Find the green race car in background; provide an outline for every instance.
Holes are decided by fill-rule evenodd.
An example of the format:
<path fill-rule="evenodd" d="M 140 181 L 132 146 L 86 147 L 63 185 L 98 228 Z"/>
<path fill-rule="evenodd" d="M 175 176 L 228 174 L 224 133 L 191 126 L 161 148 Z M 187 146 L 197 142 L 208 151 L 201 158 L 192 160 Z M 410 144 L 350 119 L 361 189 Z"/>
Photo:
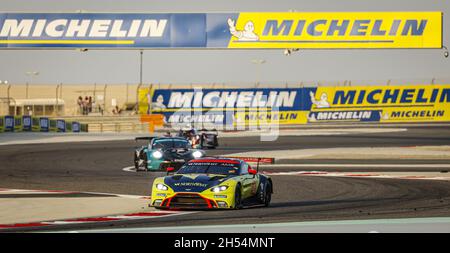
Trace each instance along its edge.
<path fill-rule="evenodd" d="M 197 159 L 205 156 L 205 152 L 200 149 L 194 149 L 187 139 L 180 137 L 138 137 L 134 140 L 147 140 L 149 143 L 136 149 L 134 155 L 134 164 L 136 171 L 143 170 L 151 171 L 164 170 L 168 167 L 179 168 L 186 162 L 193 159 Z"/>

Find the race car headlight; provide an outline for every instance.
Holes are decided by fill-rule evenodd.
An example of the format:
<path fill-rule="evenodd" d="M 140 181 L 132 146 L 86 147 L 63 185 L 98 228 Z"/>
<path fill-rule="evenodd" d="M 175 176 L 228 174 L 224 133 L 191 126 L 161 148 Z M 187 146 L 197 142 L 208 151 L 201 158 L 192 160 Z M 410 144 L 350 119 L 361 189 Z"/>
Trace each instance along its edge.
<path fill-rule="evenodd" d="M 159 159 L 163 157 L 163 153 L 159 151 L 156 151 L 152 153 L 152 156 L 157 159 Z"/>
<path fill-rule="evenodd" d="M 217 186 L 212 188 L 211 191 L 216 193 L 219 192 L 224 191 L 229 188 L 228 187 L 228 186 L 223 185 L 221 186 Z"/>
<path fill-rule="evenodd" d="M 168 190 L 168 187 L 163 184 L 157 184 L 156 187 L 159 191 L 160 190 L 164 191 Z"/>
<path fill-rule="evenodd" d="M 192 154 L 194 158 L 201 158 L 203 156 L 202 152 L 201 152 L 197 150 L 198 151 L 194 151 Z"/>

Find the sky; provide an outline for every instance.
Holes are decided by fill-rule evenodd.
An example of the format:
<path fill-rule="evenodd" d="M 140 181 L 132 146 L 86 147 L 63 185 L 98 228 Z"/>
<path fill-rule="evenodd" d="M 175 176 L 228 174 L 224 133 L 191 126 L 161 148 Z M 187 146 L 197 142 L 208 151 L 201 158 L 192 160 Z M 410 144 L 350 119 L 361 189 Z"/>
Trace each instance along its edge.
<path fill-rule="evenodd" d="M 269 84 L 294 83 L 304 81 L 312 81 L 355 80 L 375 82 L 393 79 L 399 82 L 426 82 L 434 78 L 450 82 L 450 58 L 443 57 L 443 49 L 390 50 L 303 50 L 286 57 L 281 50 L 145 50 L 144 55 L 143 83 L 199 84 L 206 83 L 227 83 L 237 85 L 258 82 Z M 275 1 L 259 0 L 213 0 L 198 1 L 180 0 L 40 0 L 0 0 L 0 12 L 75 12 L 79 10 L 91 12 L 215 12 L 264 11 L 283 12 L 291 10 L 316 12 L 323 11 L 444 11 L 444 45 L 450 46 L 449 28 L 450 0 L 321 0 L 279 0 Z M 32 81 L 25 73 L 31 71 L 38 71 L 39 75 L 33 79 L 33 83 L 46 84 L 64 83 L 69 84 L 118 84 L 129 83 L 134 84 L 139 82 L 139 52 L 132 50 L 91 50 L 84 52 L 73 50 L 0 50 L 0 80 L 6 80 L 13 85 Z M 251 62 L 255 59 L 264 59 L 265 63 L 259 66 Z"/>

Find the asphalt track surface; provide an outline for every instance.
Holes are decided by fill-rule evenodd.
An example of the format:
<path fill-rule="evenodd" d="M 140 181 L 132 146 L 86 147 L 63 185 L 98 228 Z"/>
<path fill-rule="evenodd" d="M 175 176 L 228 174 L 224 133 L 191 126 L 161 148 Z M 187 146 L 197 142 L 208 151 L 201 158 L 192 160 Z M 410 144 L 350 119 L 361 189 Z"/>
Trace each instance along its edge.
<path fill-rule="evenodd" d="M 295 176 L 273 176 L 274 192 L 270 208 L 251 208 L 235 211 L 204 211 L 158 219 L 78 224 L 65 227 L 59 225 L 58 230 L 65 229 L 152 227 L 204 225 L 225 224 L 246 224 L 324 220 L 368 219 L 381 218 L 450 217 L 450 181 L 361 178 L 319 177 Z M 149 195 L 153 179 L 164 174 L 163 172 L 148 172 L 136 173 L 126 172 L 121 169 L 132 165 L 134 141 L 107 141 L 101 142 L 60 143 L 0 146 L 0 188 L 56 190 L 143 195 Z M 281 137 L 275 142 L 260 142 L 259 137 L 231 138 L 221 139 L 221 146 L 216 150 L 208 151 L 208 155 L 215 155 L 262 150 L 341 147 L 388 147 L 434 145 L 450 145 L 450 126 L 427 126 L 425 127 L 408 127 L 408 131 L 382 134 L 372 133 L 329 136 L 311 136 Z M 339 161 L 331 158 L 318 161 L 307 161 L 311 163 L 358 163 L 365 162 L 355 160 Z M 283 169 L 271 168 L 266 171 L 291 171 L 296 169 L 283 167 Z M 439 171 L 439 168 L 420 168 L 420 171 Z M 377 160 L 381 163 L 391 163 L 396 161 Z M 418 160 L 409 163 L 431 163 Z M 438 162 L 449 164 L 450 160 L 442 160 Z M 341 167 L 338 171 L 347 171 Z M 389 168 L 382 169 L 389 172 Z M 398 168 L 391 171 L 402 170 Z"/>

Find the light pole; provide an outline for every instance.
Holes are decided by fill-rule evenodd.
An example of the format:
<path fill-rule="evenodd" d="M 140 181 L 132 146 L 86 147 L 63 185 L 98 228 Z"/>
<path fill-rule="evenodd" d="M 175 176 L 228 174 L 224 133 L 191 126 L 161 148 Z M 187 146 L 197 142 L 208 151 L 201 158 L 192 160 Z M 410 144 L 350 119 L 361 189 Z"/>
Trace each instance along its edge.
<path fill-rule="evenodd" d="M 0 80 L 0 85 L 3 84 L 4 84 L 8 87 L 8 81 L 6 80 Z M 8 89 L 9 88 L 7 88 L 7 89 Z"/>
<path fill-rule="evenodd" d="M 143 51 L 141 48 L 140 53 L 140 64 L 139 79 L 139 83 L 136 90 L 136 104 L 135 109 L 137 114 L 139 111 L 139 90 L 140 88 L 143 84 Z"/>
<path fill-rule="evenodd" d="M 7 106 L 9 111 L 10 102 L 9 95 L 10 85 L 8 85 L 8 81 L 6 80 L 0 80 L 0 85 L 4 84 L 7 88 L 6 87 L 7 97 L 7 104 L 8 104 Z"/>
<path fill-rule="evenodd" d="M 141 48 L 140 53 L 140 79 L 139 83 L 142 87 L 143 71 L 143 51 Z"/>
<path fill-rule="evenodd" d="M 9 90 L 10 85 L 8 85 L 8 81 L 6 80 L 0 80 L 0 86 L 2 84 L 6 85 L 8 90 Z M 9 95 L 8 96 L 9 98 Z"/>
<path fill-rule="evenodd" d="M 6 80 L 0 80 L 0 85 L 3 84 L 8 85 L 8 81 Z"/>
<path fill-rule="evenodd" d="M 253 59 L 251 62 L 256 65 L 257 65 L 257 85 L 259 85 L 261 77 L 261 65 L 267 62 L 265 61 L 267 60 L 261 59 Z"/>
<path fill-rule="evenodd" d="M 31 83 L 33 83 L 33 80 L 35 76 L 39 75 L 39 72 L 37 71 L 29 71 L 25 73 L 27 74 L 26 75 L 30 76 L 31 78 L 30 84 Z M 28 93 L 29 95 L 28 91 L 29 87 L 29 83 L 27 83 L 26 86 L 26 98 L 27 100 L 29 98 Z"/>

